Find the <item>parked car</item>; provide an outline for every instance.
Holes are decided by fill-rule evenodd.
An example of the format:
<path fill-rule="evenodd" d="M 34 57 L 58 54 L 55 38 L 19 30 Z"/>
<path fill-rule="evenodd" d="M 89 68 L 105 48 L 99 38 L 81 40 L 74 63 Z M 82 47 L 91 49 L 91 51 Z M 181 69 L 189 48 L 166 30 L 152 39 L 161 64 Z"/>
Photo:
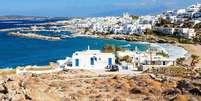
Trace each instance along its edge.
<path fill-rule="evenodd" d="M 108 65 L 105 69 L 108 71 L 115 72 L 115 71 L 119 71 L 119 67 L 116 65 Z"/>

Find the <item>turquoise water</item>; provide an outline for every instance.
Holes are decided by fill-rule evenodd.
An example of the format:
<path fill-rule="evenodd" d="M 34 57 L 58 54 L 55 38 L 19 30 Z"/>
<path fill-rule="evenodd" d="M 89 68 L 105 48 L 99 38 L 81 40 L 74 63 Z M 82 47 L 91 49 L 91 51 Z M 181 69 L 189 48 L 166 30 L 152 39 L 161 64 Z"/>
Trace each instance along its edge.
<path fill-rule="evenodd" d="M 55 62 L 58 60 L 65 59 L 65 57 L 70 56 L 76 51 L 81 51 L 87 49 L 88 45 L 92 49 L 97 49 L 102 50 L 103 46 L 108 44 L 131 49 L 135 49 L 136 46 L 140 51 L 146 51 L 149 45 L 153 48 L 162 49 L 166 50 L 169 54 L 170 58 L 171 58 L 175 59 L 179 57 L 187 55 L 187 51 L 180 47 L 175 46 L 168 44 L 150 44 L 146 43 L 130 42 L 125 41 L 109 40 L 105 39 L 83 38 L 73 38 L 57 41 L 38 40 L 36 39 L 21 38 L 8 35 L 8 32 L 0 32 L 0 69 L 3 68 L 16 68 L 16 66 L 37 65 L 46 65 L 50 62 Z M 46 20 L 4 20 L 0 21 L 0 29 L 9 28 L 30 27 L 30 25 L 22 25 L 25 24 L 35 24 L 42 23 L 59 21 L 65 19 L 48 19 Z M 51 36 L 60 36 L 66 34 L 72 34 L 69 32 L 63 32 L 59 33 L 49 32 L 38 32 L 35 34 L 41 34 Z M 47 28 L 52 25 L 46 25 Z M 22 32 L 25 33 L 30 33 L 28 32 Z M 21 25 L 18 24 L 23 24 Z"/>
<path fill-rule="evenodd" d="M 16 66 L 37 65 L 46 65 L 50 62 L 54 62 L 61 59 L 65 59 L 66 56 L 70 56 L 76 51 L 80 51 L 86 49 L 87 49 L 88 44 L 89 45 L 91 49 L 102 49 L 104 45 L 108 44 L 113 45 L 121 46 L 122 47 L 127 46 L 131 46 L 127 48 L 133 49 L 137 46 L 139 50 L 143 51 L 147 49 L 147 45 L 146 44 L 134 43 L 130 43 L 125 41 L 109 40 L 103 39 L 83 38 L 72 38 L 59 41 L 52 41 L 42 40 L 32 39 L 22 38 L 10 36 L 7 35 L 7 32 L 0 32 L 0 67 L 10 67 L 15 68 Z M 64 33 L 39 32 L 40 34 L 45 33 L 43 34 L 54 35 L 60 35 Z M 67 31 L 65 34 L 68 33 Z"/>

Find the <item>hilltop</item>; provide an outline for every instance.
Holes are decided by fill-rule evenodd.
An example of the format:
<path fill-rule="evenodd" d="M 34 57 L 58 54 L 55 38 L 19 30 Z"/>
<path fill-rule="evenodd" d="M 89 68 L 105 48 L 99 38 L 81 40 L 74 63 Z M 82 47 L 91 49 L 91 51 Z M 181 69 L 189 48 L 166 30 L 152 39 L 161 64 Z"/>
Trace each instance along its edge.
<path fill-rule="evenodd" d="M 66 19 L 66 17 L 56 17 L 42 16 L 28 16 L 14 15 L 7 15 L 5 16 L 0 16 L 0 20 L 41 20 L 45 19 L 43 20 L 50 19 Z"/>
<path fill-rule="evenodd" d="M 45 74 L 39 75 L 7 75 L 1 76 L 0 81 L 1 81 L 0 88 L 0 100 L 23 101 L 27 101 L 31 100 L 38 101 L 95 101 L 93 100 L 103 101 L 106 99 L 112 101 L 125 101 L 136 100 L 155 101 L 163 100 L 179 101 L 187 101 L 191 100 L 193 101 L 197 101 L 201 100 L 200 82 L 199 78 L 193 80 L 190 78 L 183 79 L 183 78 L 175 76 L 168 76 L 160 74 L 156 75 L 150 74 L 145 74 L 137 76 L 133 75 L 117 74 L 113 73 L 103 74 L 98 74 L 94 72 L 85 70 L 65 70 L 58 73 Z"/>

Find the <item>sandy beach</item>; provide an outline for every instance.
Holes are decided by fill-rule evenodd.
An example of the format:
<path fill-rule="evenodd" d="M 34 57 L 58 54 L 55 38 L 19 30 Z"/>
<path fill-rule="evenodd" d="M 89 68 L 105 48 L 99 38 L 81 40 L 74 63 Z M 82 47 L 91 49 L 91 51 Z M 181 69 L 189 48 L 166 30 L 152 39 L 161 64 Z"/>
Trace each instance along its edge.
<path fill-rule="evenodd" d="M 201 57 L 201 45 L 197 44 L 178 44 L 178 46 L 180 46 L 184 48 L 186 50 L 191 54 L 197 55 L 197 56 Z M 190 58 L 189 58 L 183 63 L 187 64 L 190 64 L 192 60 L 191 56 Z M 195 66 L 200 67 L 201 67 L 201 61 Z"/>

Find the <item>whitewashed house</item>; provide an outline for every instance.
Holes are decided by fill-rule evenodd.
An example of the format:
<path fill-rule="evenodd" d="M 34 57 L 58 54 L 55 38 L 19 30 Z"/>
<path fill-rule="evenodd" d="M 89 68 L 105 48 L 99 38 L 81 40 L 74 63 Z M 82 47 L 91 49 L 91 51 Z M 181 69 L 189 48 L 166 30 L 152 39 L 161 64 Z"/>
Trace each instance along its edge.
<path fill-rule="evenodd" d="M 147 52 L 131 51 L 127 51 L 121 52 L 122 51 L 118 52 L 117 51 L 117 56 L 120 57 L 128 56 L 132 58 L 132 62 L 133 66 L 132 64 L 133 67 L 129 69 L 140 68 L 139 70 L 144 70 L 148 68 L 155 67 L 166 67 L 170 66 L 175 65 L 175 61 L 177 60 L 173 59 L 170 59 L 172 58 L 161 56 L 163 55 L 157 54 L 157 52 L 155 51 L 151 52 L 151 53 L 147 51 Z"/>
<path fill-rule="evenodd" d="M 187 28 L 178 28 L 164 27 L 154 27 L 153 29 L 156 31 L 160 32 L 164 34 L 172 35 L 176 32 L 178 32 L 180 35 L 181 36 L 185 38 L 191 39 L 196 36 L 196 32 L 195 29 Z"/>
<path fill-rule="evenodd" d="M 183 35 L 183 37 L 191 39 L 196 36 L 196 34 L 195 29 L 187 28 L 179 28 L 178 30 L 179 34 L 180 32 L 182 37 Z"/>
<path fill-rule="evenodd" d="M 195 12 L 193 15 L 194 18 L 198 18 L 201 17 L 201 12 Z"/>
<path fill-rule="evenodd" d="M 72 68 L 77 69 L 75 68 L 82 69 L 104 69 L 106 66 L 115 64 L 115 55 L 112 53 L 104 53 L 99 50 L 87 50 L 85 51 L 81 51 L 75 52 L 72 56 Z"/>
<path fill-rule="evenodd" d="M 111 28 L 111 31 L 116 34 L 119 33 L 120 34 L 124 32 L 124 27 L 123 26 L 115 25 Z"/>
<path fill-rule="evenodd" d="M 182 14 L 186 12 L 186 9 L 178 9 L 176 13 L 178 14 Z"/>
<path fill-rule="evenodd" d="M 161 33 L 169 35 L 173 35 L 175 31 L 175 28 L 167 27 L 154 27 L 153 30 L 154 30 Z"/>

